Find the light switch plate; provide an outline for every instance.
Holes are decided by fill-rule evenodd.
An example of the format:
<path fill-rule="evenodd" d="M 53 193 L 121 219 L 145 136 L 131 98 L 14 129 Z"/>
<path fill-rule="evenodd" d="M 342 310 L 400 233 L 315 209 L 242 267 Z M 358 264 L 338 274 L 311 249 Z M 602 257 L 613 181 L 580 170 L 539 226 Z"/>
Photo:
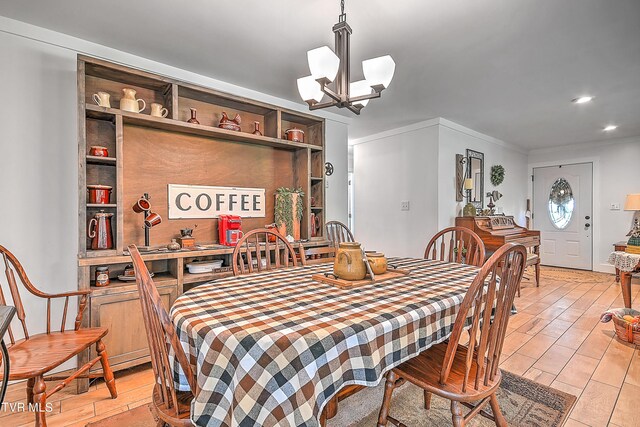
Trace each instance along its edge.
<path fill-rule="evenodd" d="M 401 211 L 409 211 L 410 209 L 410 202 L 408 201 L 402 201 L 401 204 Z"/>
<path fill-rule="evenodd" d="M 611 203 L 610 208 L 610 210 L 620 210 L 620 204 L 616 203 Z"/>

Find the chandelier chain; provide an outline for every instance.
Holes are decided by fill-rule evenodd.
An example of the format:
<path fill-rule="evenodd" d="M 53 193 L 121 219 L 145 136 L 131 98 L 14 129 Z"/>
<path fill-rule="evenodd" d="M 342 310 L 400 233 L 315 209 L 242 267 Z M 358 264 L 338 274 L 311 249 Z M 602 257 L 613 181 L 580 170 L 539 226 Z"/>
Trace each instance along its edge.
<path fill-rule="evenodd" d="M 344 15 L 344 8 L 345 0 L 341 0 L 341 14 Z"/>

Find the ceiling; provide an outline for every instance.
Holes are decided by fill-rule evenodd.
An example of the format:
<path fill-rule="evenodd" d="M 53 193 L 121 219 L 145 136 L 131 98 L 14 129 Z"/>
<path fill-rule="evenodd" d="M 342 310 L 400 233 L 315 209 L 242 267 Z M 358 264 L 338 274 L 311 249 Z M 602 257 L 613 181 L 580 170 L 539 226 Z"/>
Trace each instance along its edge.
<path fill-rule="evenodd" d="M 397 64 L 394 80 L 380 99 L 371 101 L 349 128 L 351 139 L 439 116 L 526 149 L 640 135 L 640 0 L 404 0 L 400 1 L 346 0 L 347 19 L 352 28 L 352 81 L 362 79 L 361 60 L 390 53 Z M 182 2 L 166 0 L 111 0 L 107 2 L 88 2 L 84 0 L 3 0 L 0 4 L 0 15 L 40 26 L 279 97 L 302 103 L 297 93 L 296 78 L 309 74 L 305 51 L 325 44 L 333 47 L 332 25 L 338 20 L 339 0 L 247 0 L 240 2 L 201 0 Z M 572 104 L 570 100 L 585 93 L 596 97 L 592 103 L 581 105 Z M 617 131 L 605 134 L 601 129 L 610 122 L 620 125 Z M 333 109 L 341 114 L 352 115 L 346 111 Z"/>

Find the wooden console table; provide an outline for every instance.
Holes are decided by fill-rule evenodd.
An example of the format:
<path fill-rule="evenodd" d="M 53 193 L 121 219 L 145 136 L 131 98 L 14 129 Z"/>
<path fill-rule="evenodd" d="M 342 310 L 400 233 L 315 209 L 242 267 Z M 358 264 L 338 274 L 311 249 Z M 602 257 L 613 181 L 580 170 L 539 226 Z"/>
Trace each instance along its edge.
<path fill-rule="evenodd" d="M 634 261 L 638 258 L 625 258 L 625 254 L 620 254 L 621 251 L 617 250 L 611 254 L 609 258 L 609 263 L 613 264 L 616 268 L 616 280 L 620 282 L 623 296 L 624 304 L 626 308 L 631 308 L 632 297 L 631 288 L 631 282 L 633 273 L 637 273 L 640 272 L 640 259 L 638 259 L 637 263 L 631 270 L 629 267 L 629 259 Z M 618 267 L 622 265 L 622 269 Z"/>
<path fill-rule="evenodd" d="M 614 251 L 620 251 L 624 252 L 626 250 L 627 244 L 625 241 L 621 241 L 613 244 L 614 248 Z M 619 283 L 620 281 L 620 271 L 617 267 L 615 270 L 616 274 L 616 282 Z"/>

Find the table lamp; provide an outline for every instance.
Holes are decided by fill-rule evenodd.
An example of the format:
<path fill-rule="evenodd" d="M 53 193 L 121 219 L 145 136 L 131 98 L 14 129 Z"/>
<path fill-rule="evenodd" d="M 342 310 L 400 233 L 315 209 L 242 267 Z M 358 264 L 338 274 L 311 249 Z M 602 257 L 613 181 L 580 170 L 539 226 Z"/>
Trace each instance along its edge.
<path fill-rule="evenodd" d="M 463 209 L 463 216 L 476 216 L 476 210 L 475 206 L 471 202 L 471 191 L 473 188 L 473 181 L 471 178 L 467 178 L 464 180 L 464 184 L 463 188 L 466 189 L 468 202 Z"/>
<path fill-rule="evenodd" d="M 634 220 L 634 224 L 627 236 L 631 236 L 630 237 L 627 243 L 627 247 L 626 251 L 629 253 L 640 254 L 640 224 L 639 219 L 636 213 Z M 624 208 L 625 211 L 640 211 L 640 193 L 636 194 L 628 194 L 626 197 Z"/>

